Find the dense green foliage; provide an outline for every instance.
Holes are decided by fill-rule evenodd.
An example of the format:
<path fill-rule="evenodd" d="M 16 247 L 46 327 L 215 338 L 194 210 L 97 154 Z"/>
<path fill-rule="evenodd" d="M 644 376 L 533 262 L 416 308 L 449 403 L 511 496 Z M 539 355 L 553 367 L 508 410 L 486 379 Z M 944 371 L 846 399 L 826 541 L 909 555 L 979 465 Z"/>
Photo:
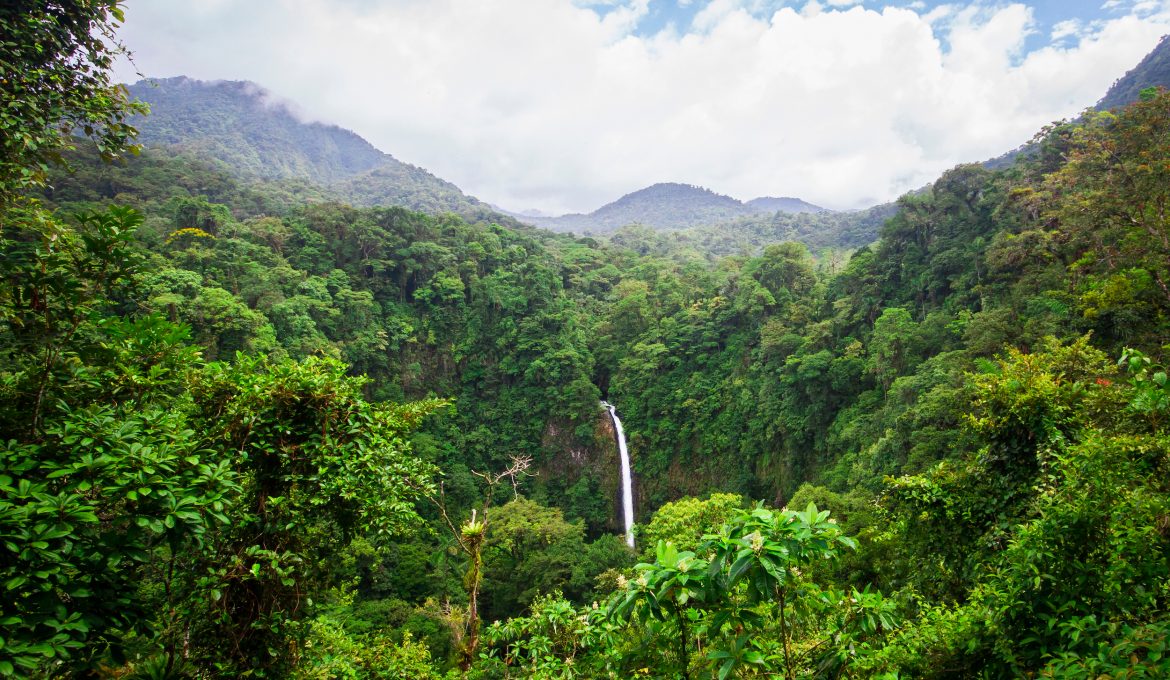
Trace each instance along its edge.
<path fill-rule="evenodd" d="M 204 659 L 225 669 L 285 665 L 285 632 L 307 594 L 334 581 L 329 559 L 357 536 L 402 531 L 416 516 L 409 498 L 430 483 L 430 466 L 406 455 L 404 432 L 434 405 L 422 404 L 395 408 L 371 405 L 361 397 L 361 380 L 346 377 L 343 364 L 312 358 L 300 363 L 241 358 L 235 365 L 204 363 L 186 328 L 153 314 L 132 312 L 130 293 L 141 288 L 141 259 L 129 242 L 141 216 L 124 207 L 80 216 L 75 228 L 55 220 L 34 205 L 6 212 L 3 371 L 4 474 L 0 476 L 0 534 L 5 538 L 2 673 L 33 669 L 46 661 L 58 669 L 89 667 L 158 649 L 172 668 L 180 645 L 187 662 Z"/>
<path fill-rule="evenodd" d="M 960 165 L 926 191 L 902 198 L 877 240 L 845 258 L 782 242 L 717 259 L 688 240 L 627 227 L 603 242 L 491 222 L 333 203 L 308 184 L 243 182 L 192 158 L 149 155 L 118 167 L 98 166 L 96 150 L 70 154 L 76 173 L 47 176 L 39 157 L 10 155 L 0 211 L 0 675 L 151 677 L 756 677 L 1165 677 L 1170 626 L 1170 390 L 1165 363 L 1170 340 L 1170 93 L 1148 90 L 1134 106 L 1044 130 L 1032 155 L 1001 171 Z M 617 535 L 617 456 L 602 396 L 620 407 L 634 460 L 641 560 Z M 79 3 L 39 10 L 109 24 L 108 6 Z M 40 135 L 39 119 L 14 117 L 5 125 Z M 92 131 L 111 152 L 125 142 Z M 127 104 L 111 103 L 114 126 Z"/>
<path fill-rule="evenodd" d="M 118 0 L 69 0 L 57 3 L 40 0 L 13 0 L 0 7 L 0 38 L 3 42 L 3 59 L 0 63 L 0 181 L 0 201 L 8 202 L 14 193 L 40 185 L 52 163 L 59 162 L 61 150 L 71 147 L 72 135 L 79 132 L 91 138 L 102 155 L 110 157 L 122 152 L 135 131 L 126 121 L 132 113 L 143 110 L 139 104 L 130 104 L 125 88 L 111 83 L 109 70 L 115 58 L 123 52 L 113 33 L 123 16 Z"/>

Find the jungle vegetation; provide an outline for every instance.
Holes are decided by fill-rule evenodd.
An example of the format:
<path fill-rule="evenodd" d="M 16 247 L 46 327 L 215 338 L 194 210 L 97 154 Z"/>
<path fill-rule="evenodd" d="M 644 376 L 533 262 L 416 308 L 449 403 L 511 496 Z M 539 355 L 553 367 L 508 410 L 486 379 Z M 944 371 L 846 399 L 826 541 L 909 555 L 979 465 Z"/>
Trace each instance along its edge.
<path fill-rule="evenodd" d="M 311 186 L 245 180 L 192 157 L 133 153 L 135 103 L 108 76 L 122 10 L 114 0 L 13 1 L 0 10 L 5 72 L 0 86 L 0 576 L 0 675 L 15 677 L 586 678 L 1164 677 L 1170 673 L 1170 392 L 1165 364 L 1170 342 L 1170 92 L 1147 88 L 1136 103 L 1041 130 L 1034 151 L 1001 170 L 959 165 L 922 192 L 902 197 L 876 242 L 846 253 L 773 242 L 757 252 L 716 255 L 686 240 L 630 228 L 603 240 L 395 207 L 355 208 L 314 194 Z M 638 551 L 627 549 L 615 526 L 616 462 L 601 397 L 620 407 L 637 474 Z"/>

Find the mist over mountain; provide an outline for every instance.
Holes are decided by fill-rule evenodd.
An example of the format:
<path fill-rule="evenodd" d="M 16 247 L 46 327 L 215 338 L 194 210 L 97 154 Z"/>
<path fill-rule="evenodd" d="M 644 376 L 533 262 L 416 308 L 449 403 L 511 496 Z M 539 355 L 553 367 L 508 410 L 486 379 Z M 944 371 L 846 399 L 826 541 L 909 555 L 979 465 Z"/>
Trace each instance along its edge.
<path fill-rule="evenodd" d="M 882 221 L 897 209 L 892 203 L 861 211 L 835 212 L 794 197 L 759 197 L 744 201 L 689 183 L 661 182 L 630 193 L 587 214 L 551 216 L 535 211 L 515 211 L 490 206 L 424 169 L 395 159 L 352 131 L 337 126 L 300 119 L 292 105 L 280 100 L 255 83 L 239 81 L 203 81 L 182 77 L 145 80 L 130 86 L 131 93 L 151 105 L 151 114 L 137 120 L 141 143 L 215 162 L 238 176 L 279 181 L 305 181 L 319 188 L 321 197 L 361 206 L 400 206 L 431 213 L 454 212 L 472 217 L 522 222 L 561 232 L 608 234 L 633 224 L 659 231 L 690 231 L 686 240 L 701 244 L 704 251 L 725 254 L 743 248 L 753 249 L 789 238 L 813 247 L 854 247 L 876 240 Z M 1096 107 L 1105 109 L 1135 101 L 1144 88 L 1170 85 L 1170 42 L 1165 38 L 1142 62 L 1115 82 Z M 1004 167 L 1027 146 L 987 162 L 988 168 Z"/>
<path fill-rule="evenodd" d="M 587 214 L 572 214 L 556 217 L 516 215 L 534 224 L 559 231 L 606 233 L 624 226 L 636 224 L 660 230 L 679 230 L 698 229 L 705 244 L 718 240 L 717 252 L 731 252 L 729 244 L 757 246 L 786 238 L 797 240 L 813 247 L 833 245 L 854 246 L 876 240 L 882 221 L 896 211 L 894 203 L 875 206 L 865 210 L 835 213 L 833 219 L 810 219 L 807 215 L 835 212 L 793 197 L 761 197 L 742 202 L 698 186 L 674 183 L 659 183 L 626 195 Z M 1127 105 L 1138 100 L 1142 91 L 1151 87 L 1170 87 L 1170 36 L 1166 36 L 1141 62 L 1114 83 L 1094 108 L 1104 110 Z M 988 168 L 1004 168 L 1030 147 L 1030 143 L 983 163 Z"/>
<path fill-rule="evenodd" d="M 146 79 L 128 87 L 132 95 L 150 104 L 151 113 L 134 121 L 139 130 L 139 141 L 147 147 L 161 147 L 218 163 L 238 176 L 271 180 L 306 180 L 322 187 L 328 197 L 358 206 L 395 205 L 431 213 L 449 212 L 478 216 L 495 212 L 485 203 L 465 194 L 459 187 L 377 149 L 358 134 L 338 126 L 300 120 L 290 105 L 277 99 L 257 84 L 244 81 L 201 81 L 181 76 L 167 79 Z"/>
<path fill-rule="evenodd" d="M 380 150 L 359 135 L 338 126 L 302 120 L 292 104 L 279 99 L 257 84 L 244 81 L 203 81 L 181 76 L 172 78 L 144 80 L 128 87 L 132 95 L 150 104 L 151 114 L 135 119 L 142 145 L 210 162 L 239 177 L 254 180 L 309 183 L 321 200 L 336 200 L 358 206 L 400 206 L 431 213 L 454 212 L 477 219 L 516 220 L 557 231 L 602 234 L 633 224 L 666 231 L 697 229 L 711 232 L 701 240 L 716 243 L 719 253 L 730 249 L 732 244 L 756 246 L 784 238 L 797 238 L 815 246 L 873 241 L 880 223 L 856 213 L 841 213 L 836 220 L 811 220 L 808 216 L 831 212 L 795 197 L 758 197 L 746 202 L 697 186 L 680 183 L 659 183 L 631 193 L 588 213 L 554 217 L 534 211 L 517 212 L 490 206 L 422 168 L 402 162 Z"/>
<path fill-rule="evenodd" d="M 151 113 L 134 121 L 139 130 L 139 141 L 148 146 L 167 146 L 220 160 L 234 170 L 268 179 L 301 178 L 326 183 L 350 177 L 395 161 L 355 133 L 337 126 L 306 122 L 297 117 L 290 105 L 275 99 L 259 85 L 243 81 L 202 81 L 180 76 L 172 78 L 143 80 L 129 87 L 130 94 L 150 104 Z"/>

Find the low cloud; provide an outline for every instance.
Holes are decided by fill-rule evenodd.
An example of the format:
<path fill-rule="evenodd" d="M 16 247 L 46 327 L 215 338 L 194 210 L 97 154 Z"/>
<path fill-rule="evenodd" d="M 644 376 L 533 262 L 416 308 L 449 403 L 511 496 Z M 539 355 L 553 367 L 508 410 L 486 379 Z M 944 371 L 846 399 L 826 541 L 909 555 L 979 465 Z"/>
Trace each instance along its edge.
<path fill-rule="evenodd" d="M 745 199 L 760 195 L 793 195 L 831 207 L 856 207 L 884 201 L 925 183 L 956 163 L 983 160 L 1021 144 L 1043 125 L 1090 106 L 1170 28 L 1170 9 L 1142 2 L 1102 22 L 1057 28 L 1052 45 L 1024 54 L 1025 40 L 1037 30 L 1024 3 L 938 11 L 872 7 L 879 3 L 823 2 L 759 13 L 748 1 L 700 0 L 691 31 L 672 26 L 652 36 L 636 33 L 649 2 L 521 0 L 405 0 L 388 4 L 363 0 L 218 0 L 206 3 L 156 0 L 130 6 L 123 37 L 145 75 L 253 80 L 313 118 L 349 127 L 398 158 L 424 167 L 482 199 L 514 209 L 584 211 L 656 181 L 686 181 Z M 122 68 L 123 78 L 135 79 L 134 69 Z"/>

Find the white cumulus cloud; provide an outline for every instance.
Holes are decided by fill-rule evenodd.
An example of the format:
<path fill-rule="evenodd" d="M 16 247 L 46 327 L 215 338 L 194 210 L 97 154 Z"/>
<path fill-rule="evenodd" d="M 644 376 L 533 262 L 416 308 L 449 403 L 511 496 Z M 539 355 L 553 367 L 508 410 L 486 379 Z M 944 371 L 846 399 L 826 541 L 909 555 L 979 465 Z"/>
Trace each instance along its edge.
<path fill-rule="evenodd" d="M 1020 3 L 916 11 L 838 0 L 762 13 L 737 0 L 701 0 L 690 31 L 673 25 L 654 35 L 640 35 L 635 29 L 650 10 L 649 0 L 401 0 L 389 3 L 366 0 L 222 0 L 194 3 L 183 0 L 157 0 L 129 5 L 123 36 L 144 75 L 251 80 L 292 101 L 308 116 L 351 128 L 399 159 L 422 166 L 480 198 L 514 209 L 538 208 L 547 212 L 584 211 L 656 181 L 695 183 L 745 199 L 760 195 L 793 195 L 830 207 L 856 207 L 892 199 L 955 164 L 993 157 L 1025 141 L 1041 126 L 1090 106 L 1170 28 L 1170 10 L 1144 2 L 1092 26 L 1060 27 L 1061 40 L 1025 54 L 1025 40 L 1035 31 L 1030 8 Z M 122 77 L 135 80 L 133 69 L 122 68 Z"/>

